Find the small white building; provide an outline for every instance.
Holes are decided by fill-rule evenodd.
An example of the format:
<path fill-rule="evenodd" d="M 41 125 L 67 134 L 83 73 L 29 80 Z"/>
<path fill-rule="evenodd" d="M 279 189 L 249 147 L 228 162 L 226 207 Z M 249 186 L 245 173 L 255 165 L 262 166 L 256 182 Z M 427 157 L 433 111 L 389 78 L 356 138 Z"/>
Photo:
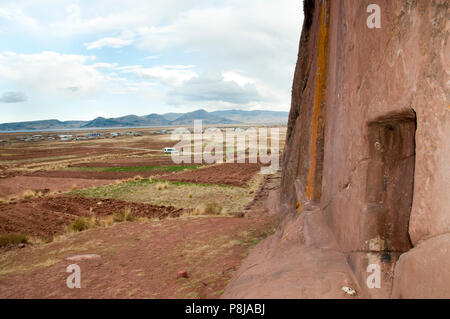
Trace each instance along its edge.
<path fill-rule="evenodd" d="M 73 136 L 71 135 L 59 135 L 58 138 L 62 141 L 68 141 L 72 140 Z"/>

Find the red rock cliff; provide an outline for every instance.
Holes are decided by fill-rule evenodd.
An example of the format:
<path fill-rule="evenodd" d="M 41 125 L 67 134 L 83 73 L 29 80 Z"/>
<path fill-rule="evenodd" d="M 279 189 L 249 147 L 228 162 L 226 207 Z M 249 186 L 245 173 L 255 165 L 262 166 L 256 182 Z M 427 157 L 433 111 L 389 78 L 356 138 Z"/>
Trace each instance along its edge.
<path fill-rule="evenodd" d="M 280 202 L 280 224 L 277 233 L 256 247 L 232 280 L 223 297 L 323 298 L 350 297 L 341 289 L 346 286 L 355 289 L 360 297 L 404 298 L 425 297 L 450 297 L 450 166 L 450 102 L 450 50 L 448 41 L 450 13 L 448 0 L 376 0 L 304 0 L 305 17 L 294 81 L 286 145 L 284 153 Z M 368 289 L 367 283 L 367 266 L 376 264 L 382 269 L 381 288 Z M 381 28 L 369 28 L 366 23 L 369 16 L 367 9 L 372 2 L 380 6 Z"/>

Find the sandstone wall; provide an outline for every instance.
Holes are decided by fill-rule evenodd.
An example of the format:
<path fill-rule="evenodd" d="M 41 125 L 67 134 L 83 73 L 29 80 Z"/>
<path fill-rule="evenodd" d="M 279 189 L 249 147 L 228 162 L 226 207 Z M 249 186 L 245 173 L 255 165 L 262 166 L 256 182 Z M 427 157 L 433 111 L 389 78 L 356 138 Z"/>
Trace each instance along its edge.
<path fill-rule="evenodd" d="M 450 167 L 450 111 L 449 96 L 450 50 L 448 41 L 449 27 L 449 1 L 441 0 L 391 1 L 317 0 L 306 2 L 312 19 L 311 28 L 304 28 L 294 83 L 289 132 L 283 168 L 282 197 L 283 216 L 289 220 L 309 205 L 320 208 L 357 277 L 364 278 L 365 265 L 378 261 L 386 273 L 393 275 L 396 258 L 418 244 L 450 231 Z M 369 29 L 365 23 L 369 15 L 365 10 L 373 2 L 381 7 L 381 29 Z M 402 264 L 413 262 L 411 258 L 402 255 Z M 395 276 L 404 276 L 399 270 Z M 445 291 L 450 295 L 450 286 Z"/>
<path fill-rule="evenodd" d="M 248 296 L 244 291 L 258 284 L 258 274 L 266 275 L 263 280 L 277 282 L 289 271 L 289 278 L 301 278 L 302 272 L 277 266 L 277 258 L 288 264 L 283 245 L 290 245 L 299 249 L 288 250 L 294 264 L 306 259 L 312 264 L 317 250 L 342 253 L 352 273 L 346 277 L 347 283 L 354 279 L 361 297 L 450 297 L 450 274 L 446 265 L 450 263 L 450 166 L 450 93 L 449 0 L 304 0 L 305 17 L 294 80 L 286 146 L 282 165 L 283 169 L 280 196 L 280 223 L 278 232 L 250 255 L 251 264 L 245 264 L 230 285 L 227 296 Z M 383 271 L 382 289 L 368 289 L 366 266 L 378 263 Z M 369 29 L 366 23 L 368 4 L 377 3 L 381 9 L 381 28 Z M 302 291 L 292 288 L 288 294 L 278 285 L 283 296 L 305 297 Z M 326 276 L 330 268 L 322 262 L 311 266 Z M 269 261 L 258 259 L 264 249 L 271 250 Z M 321 241 L 314 230 L 329 234 Z M 313 236 L 321 245 L 307 244 Z M 314 226 L 307 222 L 310 218 L 318 218 Z M 306 296 L 322 297 L 318 288 L 315 293 Z M 270 296 L 277 297 L 273 284 Z"/>

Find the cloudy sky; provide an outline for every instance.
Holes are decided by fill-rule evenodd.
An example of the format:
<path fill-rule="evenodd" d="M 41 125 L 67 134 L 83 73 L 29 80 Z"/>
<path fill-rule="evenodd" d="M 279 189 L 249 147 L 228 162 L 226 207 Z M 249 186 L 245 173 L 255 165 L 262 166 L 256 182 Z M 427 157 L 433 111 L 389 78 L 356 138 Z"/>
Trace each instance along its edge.
<path fill-rule="evenodd" d="M 62 120 L 88 120 L 98 116 L 113 117 L 130 114 L 143 115 L 153 113 L 184 112 L 202 108 L 212 110 L 237 108 L 244 109 L 289 110 L 292 79 L 296 60 L 302 20 L 301 0 L 103 0 L 87 1 L 43 0 L 0 0 L 0 123 L 54 118 Z"/>

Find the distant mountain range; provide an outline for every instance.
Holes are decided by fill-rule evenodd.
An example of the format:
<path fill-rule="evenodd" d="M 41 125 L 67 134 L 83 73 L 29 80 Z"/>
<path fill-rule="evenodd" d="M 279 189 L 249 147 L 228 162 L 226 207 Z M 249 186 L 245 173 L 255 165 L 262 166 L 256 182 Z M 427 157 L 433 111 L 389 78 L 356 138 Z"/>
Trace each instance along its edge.
<path fill-rule="evenodd" d="M 252 111 L 232 110 L 208 112 L 202 109 L 195 111 L 186 113 L 168 113 L 160 115 L 155 113 L 143 116 L 130 115 L 114 118 L 110 118 L 98 117 L 90 121 L 61 121 L 53 119 L 48 120 L 8 123 L 0 124 L 0 131 L 18 131 L 60 129 L 89 128 L 128 127 L 163 126 L 181 126 L 192 125 L 194 120 L 202 120 L 204 125 L 225 124 L 282 124 L 287 123 L 289 112 L 261 111 Z"/>

